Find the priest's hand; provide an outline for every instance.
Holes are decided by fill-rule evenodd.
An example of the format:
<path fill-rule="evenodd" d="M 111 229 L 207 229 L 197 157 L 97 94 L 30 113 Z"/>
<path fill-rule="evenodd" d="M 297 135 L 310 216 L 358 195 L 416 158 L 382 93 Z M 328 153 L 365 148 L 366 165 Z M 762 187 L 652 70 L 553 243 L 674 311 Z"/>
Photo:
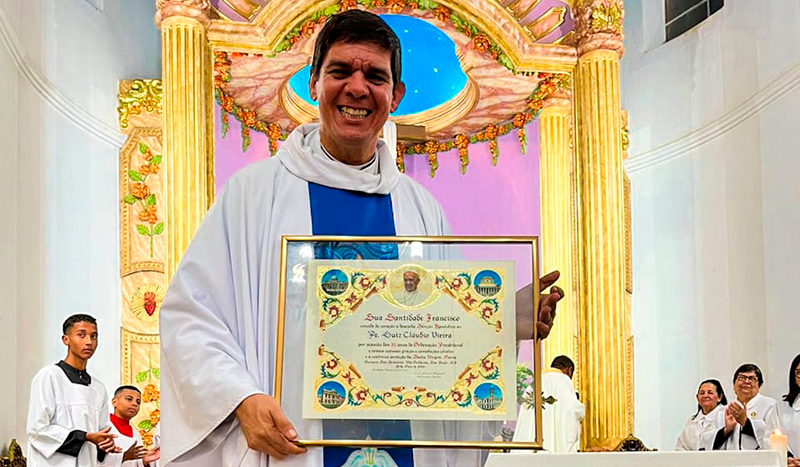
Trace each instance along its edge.
<path fill-rule="evenodd" d="M 86 440 L 96 445 L 101 450 L 112 453 L 117 452 L 121 452 L 121 449 L 115 446 L 113 439 L 118 435 L 110 433 L 110 426 L 97 432 L 90 432 L 86 434 Z"/>
<path fill-rule="evenodd" d="M 559 287 L 554 285 L 560 276 L 559 271 L 554 271 L 540 278 L 539 282 L 540 296 L 538 314 L 532 309 L 533 299 L 532 283 L 516 292 L 516 298 L 517 312 L 516 316 L 517 326 L 517 340 L 524 340 L 533 339 L 535 324 L 539 339 L 545 339 L 551 330 L 556 313 L 557 302 L 564 297 L 564 291 Z"/>
<path fill-rule="evenodd" d="M 307 449 L 295 445 L 292 441 L 296 440 L 298 435 L 275 399 L 265 394 L 255 394 L 245 399 L 236 410 L 235 414 L 240 424 L 249 448 L 267 454 L 271 457 L 282 459 L 291 454 L 303 454 Z"/>
<path fill-rule="evenodd" d="M 147 451 L 143 446 L 135 443 L 124 452 L 122 461 L 124 462 L 126 461 L 142 459 L 145 455 Z"/>

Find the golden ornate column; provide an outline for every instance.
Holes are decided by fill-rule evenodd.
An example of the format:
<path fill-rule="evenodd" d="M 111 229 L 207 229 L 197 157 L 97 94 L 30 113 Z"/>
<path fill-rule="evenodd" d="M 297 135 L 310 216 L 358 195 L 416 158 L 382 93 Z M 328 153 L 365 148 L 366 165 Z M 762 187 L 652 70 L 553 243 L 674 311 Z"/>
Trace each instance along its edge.
<path fill-rule="evenodd" d="M 570 133 L 572 110 L 570 95 L 563 91 L 557 91 L 544 100 L 543 109 L 538 117 L 540 146 L 540 178 L 541 206 L 547 207 L 541 214 L 541 239 L 542 271 L 558 270 L 562 273 L 558 283 L 566 291 L 566 295 L 558 307 L 558 317 L 549 337 L 544 341 L 543 365 L 547 368 L 554 357 L 565 354 L 577 362 L 577 340 L 576 289 L 574 285 L 574 259 L 573 236 L 574 217 L 573 200 L 573 152 L 570 143 Z"/>
<path fill-rule="evenodd" d="M 579 55 L 575 84 L 576 123 L 578 151 L 576 165 L 578 208 L 578 289 L 577 305 L 581 325 L 579 331 L 579 366 L 584 371 L 578 389 L 587 409 L 582 431 L 584 449 L 613 447 L 633 431 L 632 385 L 628 352 L 630 322 L 626 310 L 626 279 L 624 230 L 623 157 L 620 101 L 619 62 L 623 49 L 622 40 L 623 0 L 579 0 L 575 6 L 575 37 Z"/>
<path fill-rule="evenodd" d="M 212 146 L 209 136 L 209 100 L 211 96 L 210 59 L 206 36 L 209 6 L 208 0 L 156 0 L 157 11 L 155 20 L 162 33 L 162 65 L 164 108 L 164 174 L 166 205 L 166 250 L 165 273 L 167 282 L 170 280 L 184 251 L 208 208 L 211 200 L 211 172 L 209 152 Z"/>

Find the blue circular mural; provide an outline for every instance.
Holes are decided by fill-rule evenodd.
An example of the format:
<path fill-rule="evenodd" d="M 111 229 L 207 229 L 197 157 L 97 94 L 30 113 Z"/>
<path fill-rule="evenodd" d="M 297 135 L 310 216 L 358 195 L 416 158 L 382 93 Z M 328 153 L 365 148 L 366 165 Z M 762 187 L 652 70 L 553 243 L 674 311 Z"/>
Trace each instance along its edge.
<path fill-rule="evenodd" d="M 385 14 L 380 17 L 397 33 L 402 49 L 402 80 L 406 86 L 406 93 L 398 108 L 392 115 L 397 116 L 409 115 L 427 110 L 449 101 L 465 87 L 467 78 L 455 53 L 455 44 L 445 33 L 426 21 L 409 16 Z M 306 66 L 290 78 L 289 85 L 294 92 L 305 101 L 315 106 L 317 105 L 309 96 L 308 84 L 310 76 L 310 66 Z"/>

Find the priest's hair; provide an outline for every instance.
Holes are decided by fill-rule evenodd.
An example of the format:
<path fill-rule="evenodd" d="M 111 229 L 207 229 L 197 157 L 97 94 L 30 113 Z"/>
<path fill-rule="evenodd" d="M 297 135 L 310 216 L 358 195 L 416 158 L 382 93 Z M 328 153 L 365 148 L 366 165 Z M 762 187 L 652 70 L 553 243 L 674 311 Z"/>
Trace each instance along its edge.
<path fill-rule="evenodd" d="M 746 363 L 748 364 L 743 364 L 738 368 L 734 374 L 733 379 L 734 384 L 740 373 L 744 373 L 753 372 L 756 374 L 758 381 L 758 386 L 761 387 L 764 381 L 762 372 L 758 366 L 754 364 Z"/>
<path fill-rule="evenodd" d="M 137 387 L 130 385 L 124 385 L 117 388 L 114 393 L 114 398 L 116 398 L 122 392 L 126 390 L 131 390 L 141 394 L 141 392 Z"/>
<path fill-rule="evenodd" d="M 568 357 L 564 355 L 560 355 L 555 358 L 551 364 L 551 367 L 554 368 L 566 370 L 575 369 L 575 365 L 573 361 Z"/>
<path fill-rule="evenodd" d="M 338 42 L 351 43 L 366 43 L 373 44 L 391 53 L 391 70 L 394 90 L 401 81 L 401 47 L 398 37 L 385 21 L 375 14 L 360 10 L 354 9 L 334 15 L 328 19 L 318 36 L 316 40 L 311 66 L 311 76 L 319 79 L 320 69 L 331 46 Z"/>
<path fill-rule="evenodd" d="M 67 335 L 69 331 L 73 326 L 75 324 L 81 322 L 86 322 L 97 326 L 96 319 L 90 315 L 86 314 L 74 314 L 65 320 L 62 326 L 63 335 Z"/>

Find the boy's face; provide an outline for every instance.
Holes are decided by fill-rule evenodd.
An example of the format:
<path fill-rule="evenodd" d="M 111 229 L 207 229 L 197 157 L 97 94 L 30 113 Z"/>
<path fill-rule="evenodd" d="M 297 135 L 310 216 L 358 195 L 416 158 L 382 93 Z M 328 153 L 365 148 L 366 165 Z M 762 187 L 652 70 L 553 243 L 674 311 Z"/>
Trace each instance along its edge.
<path fill-rule="evenodd" d="M 98 341 L 98 334 L 96 325 L 86 322 L 76 322 L 67 332 L 67 334 L 62 336 L 62 342 L 69 348 L 69 353 L 81 359 L 86 360 L 92 357 L 97 347 Z"/>
<path fill-rule="evenodd" d="M 125 389 L 112 399 L 112 404 L 114 408 L 115 415 L 129 421 L 137 415 L 139 411 L 141 403 L 141 394 L 137 391 L 129 389 Z"/>

